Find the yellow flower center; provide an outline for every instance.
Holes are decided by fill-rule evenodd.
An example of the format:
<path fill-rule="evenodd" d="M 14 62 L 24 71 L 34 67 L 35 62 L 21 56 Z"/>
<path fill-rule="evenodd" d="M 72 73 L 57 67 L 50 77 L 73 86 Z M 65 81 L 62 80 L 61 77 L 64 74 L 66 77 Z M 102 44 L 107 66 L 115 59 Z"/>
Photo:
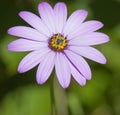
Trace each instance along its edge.
<path fill-rule="evenodd" d="M 52 36 L 49 42 L 49 46 L 52 50 L 57 51 L 62 51 L 66 48 L 67 44 L 67 41 L 65 37 L 60 34 L 56 34 Z"/>

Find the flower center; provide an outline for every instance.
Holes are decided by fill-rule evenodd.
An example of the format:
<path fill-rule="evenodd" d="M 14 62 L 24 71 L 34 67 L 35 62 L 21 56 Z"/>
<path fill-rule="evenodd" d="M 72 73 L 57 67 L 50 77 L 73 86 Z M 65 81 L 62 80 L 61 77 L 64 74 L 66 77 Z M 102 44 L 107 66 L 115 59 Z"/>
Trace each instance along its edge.
<path fill-rule="evenodd" d="M 50 48 L 55 51 L 62 51 L 66 48 L 67 44 L 67 41 L 65 37 L 60 34 L 56 34 L 54 35 L 50 38 L 49 45 Z"/>

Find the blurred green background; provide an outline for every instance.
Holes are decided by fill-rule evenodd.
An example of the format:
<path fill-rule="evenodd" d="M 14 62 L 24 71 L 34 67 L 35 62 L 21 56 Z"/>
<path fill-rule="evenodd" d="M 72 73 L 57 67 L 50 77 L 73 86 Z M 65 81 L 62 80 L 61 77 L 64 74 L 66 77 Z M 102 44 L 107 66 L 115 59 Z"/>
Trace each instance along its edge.
<path fill-rule="evenodd" d="M 92 20 L 92 19 L 101 21 L 104 23 L 104 27 L 100 31 L 105 33 L 110 36 L 110 41 L 109 43 L 96 46 L 107 58 L 107 64 L 103 65 L 87 60 L 91 67 L 93 75 L 92 76 L 92 80 L 88 81 L 87 82 L 86 86 L 82 87 L 76 83 L 73 79 L 69 87 L 65 91 L 58 86 L 58 84 L 55 88 L 56 94 L 57 108 L 59 112 L 58 115 L 64 115 L 68 112 L 68 115 L 120 115 L 120 0 L 63 0 L 68 5 L 68 11 L 69 15 L 74 11 L 78 9 L 85 9 L 89 11 L 89 14 L 87 20 Z M 50 83 L 50 79 L 43 85 L 37 85 L 36 82 L 35 77 L 37 67 L 23 74 L 17 74 L 17 68 L 18 64 L 23 57 L 27 53 L 20 53 L 10 52 L 6 50 L 7 44 L 11 41 L 16 39 L 16 37 L 11 36 L 7 34 L 7 29 L 13 26 L 18 25 L 28 25 L 22 20 L 18 17 L 19 11 L 24 10 L 32 11 L 38 15 L 37 8 L 37 4 L 40 2 L 45 0 L 4 0 L 0 0 L 0 115 L 50 115 L 50 95 L 49 91 Z M 53 5 L 59 0 L 46 0 L 47 1 Z M 65 107 L 67 102 L 68 107 L 68 111 L 65 113 L 64 105 Z"/>

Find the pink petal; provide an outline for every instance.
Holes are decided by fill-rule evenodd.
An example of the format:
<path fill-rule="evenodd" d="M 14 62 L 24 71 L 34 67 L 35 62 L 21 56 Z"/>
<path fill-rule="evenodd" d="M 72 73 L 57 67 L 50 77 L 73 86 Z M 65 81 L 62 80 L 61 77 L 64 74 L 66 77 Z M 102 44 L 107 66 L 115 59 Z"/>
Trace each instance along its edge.
<path fill-rule="evenodd" d="M 84 21 L 88 14 L 88 12 L 84 10 L 78 10 L 72 13 L 72 14 L 68 19 L 65 26 L 64 31 L 65 36 L 66 36 L 77 29 L 77 28 L 82 25 L 80 24 Z"/>
<path fill-rule="evenodd" d="M 46 41 L 48 38 L 43 35 L 36 30 L 32 28 L 24 26 L 17 26 L 13 27 L 8 30 L 8 34 L 16 36 L 21 37 L 32 40 L 37 41 Z"/>
<path fill-rule="evenodd" d="M 70 77 L 71 79 L 70 74 L 70 70 L 69 66 L 68 61 L 64 55 L 65 54 L 59 53 L 57 53 L 56 57 L 55 68 L 57 77 L 59 82 L 63 88 L 67 88 L 69 86 L 70 82 Z"/>
<path fill-rule="evenodd" d="M 69 49 L 70 50 L 81 56 L 83 56 L 87 58 L 102 64 L 105 64 L 106 63 L 106 59 L 103 54 L 94 48 L 87 46 L 89 47 L 82 47 L 74 46 L 70 46 Z"/>
<path fill-rule="evenodd" d="M 40 64 L 37 71 L 37 75 L 36 79 L 38 84 L 43 84 L 49 77 L 52 71 L 54 66 L 55 54 L 54 52 L 51 52 L 47 53 L 44 57 L 44 58 Z"/>
<path fill-rule="evenodd" d="M 43 2 L 39 4 L 38 9 L 40 15 L 43 21 L 52 33 L 55 34 L 55 16 L 52 8 L 47 2 Z"/>
<path fill-rule="evenodd" d="M 90 68 L 88 64 L 81 56 L 76 54 L 71 51 L 67 50 L 65 50 L 65 53 L 67 57 L 71 63 L 82 76 L 84 76 L 84 78 L 87 78 L 85 79 L 90 80 L 91 78 L 91 72 Z"/>
<path fill-rule="evenodd" d="M 72 75 L 75 80 L 82 86 L 84 86 L 86 84 L 86 80 L 76 69 L 70 62 L 69 65 L 70 63 L 71 73 Z"/>
<path fill-rule="evenodd" d="M 82 36 L 80 36 L 74 39 L 72 39 L 69 41 L 69 45 L 85 46 L 86 45 L 95 45 L 105 43 L 109 41 L 109 38 L 106 34 L 98 32 L 92 32 L 92 33 Z"/>
<path fill-rule="evenodd" d="M 11 51 L 16 51 L 14 52 L 18 51 L 16 52 L 20 51 L 18 52 L 25 51 L 38 50 L 39 49 L 40 51 L 42 47 L 47 47 L 47 43 L 43 42 L 38 42 L 25 39 L 21 39 L 23 38 L 16 40 L 15 40 L 9 44 L 8 45 L 7 49 Z"/>
<path fill-rule="evenodd" d="M 77 37 L 81 37 L 81 35 L 85 35 L 95 31 L 103 27 L 103 23 L 100 22 L 95 20 L 90 20 L 92 21 L 88 21 L 81 24 L 82 25 L 77 28 L 72 32 L 68 35 L 68 39 L 72 39 Z"/>
<path fill-rule="evenodd" d="M 25 56 L 20 63 L 18 67 L 18 71 L 19 73 L 23 73 L 31 69 L 41 62 L 41 61 L 43 58 L 43 56 L 49 52 L 49 50 L 45 48 L 40 49 L 42 50 L 34 51 Z"/>
<path fill-rule="evenodd" d="M 55 16 L 56 24 L 55 22 L 56 28 L 56 33 L 62 33 L 63 28 L 65 24 L 67 17 L 67 9 L 65 3 L 59 2 L 55 5 L 54 10 Z"/>
<path fill-rule="evenodd" d="M 41 33 L 47 36 L 49 36 L 51 34 L 49 30 L 48 29 L 45 24 L 42 23 L 42 21 L 39 16 L 36 15 L 31 12 L 25 11 L 21 11 L 19 14 L 20 17 L 29 24 L 36 29 Z"/>

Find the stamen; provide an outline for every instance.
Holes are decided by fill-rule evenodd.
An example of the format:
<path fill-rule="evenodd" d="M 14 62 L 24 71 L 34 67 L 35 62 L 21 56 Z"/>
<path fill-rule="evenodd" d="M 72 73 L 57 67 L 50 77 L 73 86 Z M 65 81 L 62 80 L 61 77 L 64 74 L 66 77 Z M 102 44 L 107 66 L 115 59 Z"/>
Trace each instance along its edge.
<path fill-rule="evenodd" d="M 62 51 L 66 48 L 67 44 L 67 41 L 65 37 L 60 34 L 56 34 L 54 35 L 50 38 L 49 45 L 50 48 L 55 51 Z"/>
<path fill-rule="evenodd" d="M 58 46 L 59 44 L 63 43 L 63 40 L 59 38 L 58 39 L 56 42 Z"/>

